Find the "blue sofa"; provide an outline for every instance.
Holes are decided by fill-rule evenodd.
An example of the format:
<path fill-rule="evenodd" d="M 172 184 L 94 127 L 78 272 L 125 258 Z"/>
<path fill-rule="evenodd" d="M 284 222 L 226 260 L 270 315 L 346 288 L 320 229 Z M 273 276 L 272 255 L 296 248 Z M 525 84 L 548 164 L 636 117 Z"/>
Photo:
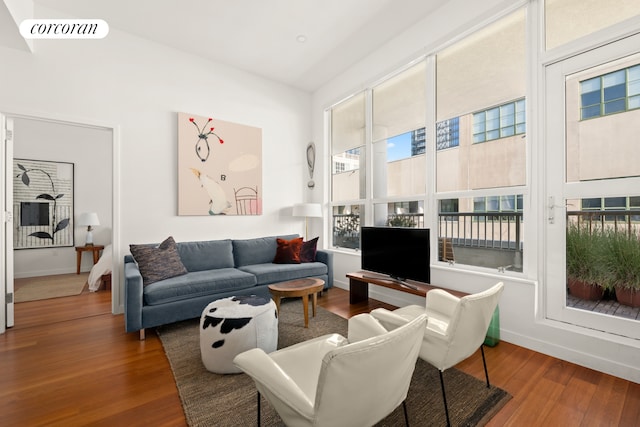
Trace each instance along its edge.
<path fill-rule="evenodd" d="M 296 264 L 277 264 L 273 262 L 277 249 L 277 238 L 291 240 L 299 235 L 286 235 L 237 240 L 221 240 L 186 242 L 177 242 L 177 250 L 181 260 L 187 270 L 186 274 L 162 280 L 143 286 L 143 279 L 137 264 L 132 255 L 125 255 L 124 260 L 124 296 L 125 328 L 126 332 L 140 331 L 140 339 L 144 339 L 144 329 L 193 318 L 200 317 L 205 307 L 214 300 L 231 296 L 254 295 L 270 298 L 267 286 L 273 283 L 308 277 L 316 277 L 325 281 L 325 290 L 333 286 L 333 261 L 331 252 L 317 249 L 315 262 L 308 262 Z"/>

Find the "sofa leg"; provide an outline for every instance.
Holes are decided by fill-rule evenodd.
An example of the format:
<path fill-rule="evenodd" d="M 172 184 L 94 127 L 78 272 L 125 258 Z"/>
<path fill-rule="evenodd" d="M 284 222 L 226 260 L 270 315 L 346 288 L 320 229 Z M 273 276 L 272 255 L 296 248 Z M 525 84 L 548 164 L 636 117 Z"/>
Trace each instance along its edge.
<path fill-rule="evenodd" d="M 139 340 L 141 341 L 145 340 L 146 336 L 145 335 L 145 330 L 144 328 L 140 330 L 139 331 Z"/>

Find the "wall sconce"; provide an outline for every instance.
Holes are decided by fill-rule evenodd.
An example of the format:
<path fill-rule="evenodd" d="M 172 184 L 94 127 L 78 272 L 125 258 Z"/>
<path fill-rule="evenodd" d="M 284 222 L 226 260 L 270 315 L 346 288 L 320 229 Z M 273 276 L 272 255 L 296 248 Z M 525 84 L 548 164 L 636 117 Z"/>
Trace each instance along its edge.
<path fill-rule="evenodd" d="M 93 246 L 92 227 L 100 225 L 97 213 L 94 212 L 82 213 L 78 220 L 78 226 L 87 226 L 86 242 L 85 245 L 88 246 Z"/>

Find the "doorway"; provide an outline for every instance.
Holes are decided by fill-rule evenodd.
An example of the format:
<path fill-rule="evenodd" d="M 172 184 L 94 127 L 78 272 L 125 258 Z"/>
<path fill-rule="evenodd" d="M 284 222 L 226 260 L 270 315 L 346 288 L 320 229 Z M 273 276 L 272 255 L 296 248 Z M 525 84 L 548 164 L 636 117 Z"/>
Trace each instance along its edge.
<path fill-rule="evenodd" d="M 16 163 L 20 159 L 73 163 L 73 211 L 68 226 L 71 230 L 72 240 L 50 247 L 41 244 L 37 247 L 9 250 L 12 246 L 9 241 L 5 246 L 7 254 L 6 259 L 13 259 L 12 265 L 5 270 L 13 270 L 12 277 L 6 277 L 7 282 L 17 279 L 34 278 L 49 276 L 56 278 L 68 274 L 75 274 L 78 266 L 76 246 L 84 246 L 88 227 L 77 225 L 78 219 L 83 213 L 96 213 L 100 224 L 93 227 L 93 241 L 110 249 L 115 239 L 115 188 L 114 172 L 116 164 L 115 151 L 115 131 L 113 127 L 103 126 L 31 116 L 6 114 L 6 122 L 11 122 L 13 129 L 10 156 L 5 156 L 5 165 L 12 173 L 5 176 L 6 201 L 11 200 Z M 10 213 L 13 220 L 11 227 L 5 228 L 5 240 L 12 240 L 21 227 L 18 207 L 12 202 L 4 207 Z M 85 278 L 93 266 L 93 257 L 81 256 L 79 267 Z M 115 312 L 117 292 L 111 292 L 111 311 Z M 117 279 L 112 283 L 117 287 Z"/>
<path fill-rule="evenodd" d="M 590 240 L 584 246 L 592 251 L 601 250 L 600 254 L 579 262 L 579 266 L 591 268 L 581 276 L 589 276 L 591 281 L 607 291 L 615 276 L 608 251 L 613 240 L 621 236 L 626 240 L 640 238 L 640 164 L 637 160 L 637 136 L 640 131 L 640 35 L 635 35 L 572 57 L 548 66 L 546 70 L 546 157 L 547 216 L 546 233 L 548 250 L 545 255 L 547 291 L 547 318 L 599 331 L 640 340 L 640 319 L 629 315 L 629 310 L 622 310 L 620 314 L 610 310 L 590 310 L 572 300 L 576 297 L 568 289 L 575 257 L 572 253 L 578 238 Z"/>

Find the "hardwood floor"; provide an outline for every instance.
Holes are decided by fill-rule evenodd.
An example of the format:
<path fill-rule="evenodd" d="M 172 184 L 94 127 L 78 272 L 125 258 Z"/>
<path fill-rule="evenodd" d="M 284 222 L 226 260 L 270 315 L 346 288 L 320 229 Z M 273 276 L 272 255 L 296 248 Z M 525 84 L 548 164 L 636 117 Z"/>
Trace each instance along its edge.
<path fill-rule="evenodd" d="M 84 293 L 78 296 L 16 304 L 16 325 L 0 337 L 0 426 L 116 426 L 182 426 L 186 424 L 172 374 L 160 342 L 154 332 L 148 331 L 146 341 L 139 341 L 137 333 L 125 334 L 123 316 L 110 314 L 110 292 L 101 291 L 96 293 Z M 489 426 L 638 426 L 640 418 L 640 385 L 568 363 L 504 342 L 485 350 L 492 383 L 508 391 L 513 397 L 501 411 L 490 421 Z M 373 299 L 351 307 L 347 291 L 334 288 L 319 297 L 319 305 L 345 318 L 378 307 L 394 308 Z M 481 379 L 485 377 L 479 352 L 458 366 L 462 370 Z"/>

